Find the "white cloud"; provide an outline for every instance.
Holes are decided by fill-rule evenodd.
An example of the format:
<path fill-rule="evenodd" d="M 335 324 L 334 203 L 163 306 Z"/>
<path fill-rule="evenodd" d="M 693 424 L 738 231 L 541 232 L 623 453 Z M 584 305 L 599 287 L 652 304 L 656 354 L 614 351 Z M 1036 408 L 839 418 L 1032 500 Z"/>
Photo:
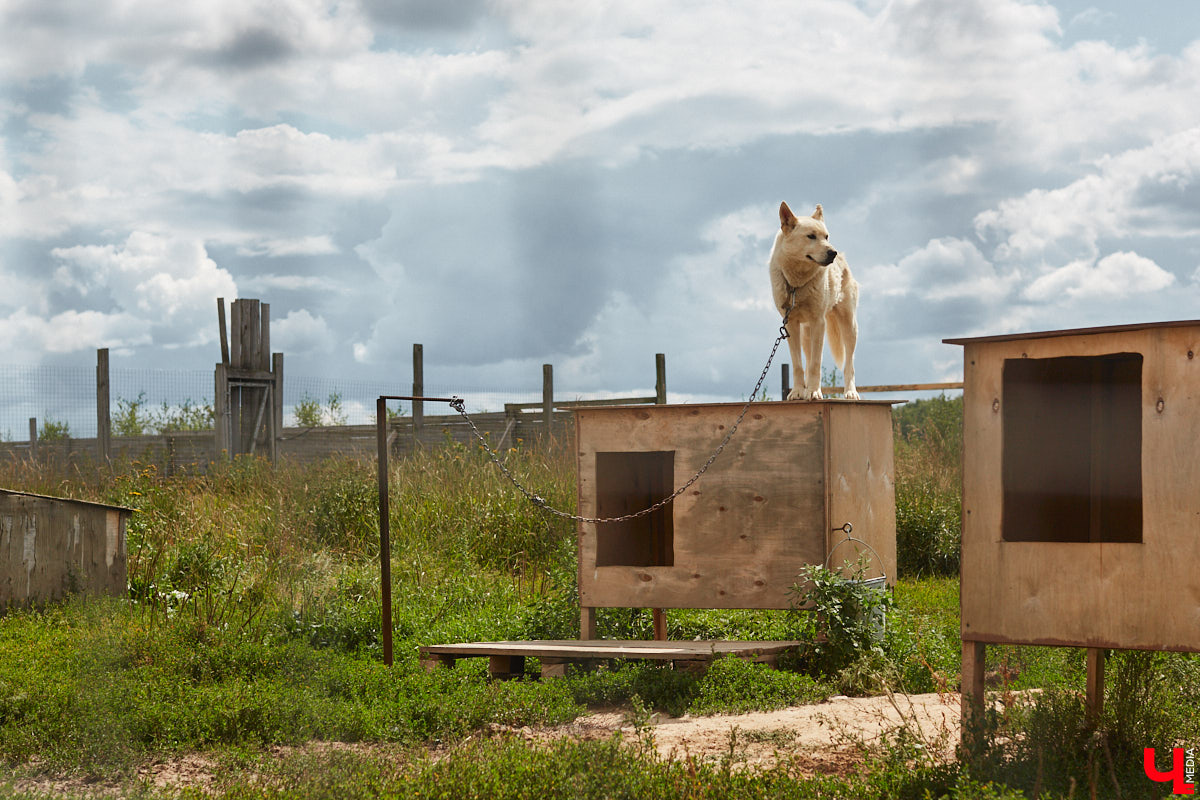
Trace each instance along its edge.
<path fill-rule="evenodd" d="M 237 255 L 250 257 L 259 256 L 271 257 L 300 256 L 334 254 L 338 252 L 338 248 L 328 235 L 287 238 L 273 238 L 256 240 L 238 247 Z"/>
<path fill-rule="evenodd" d="M 1008 200 L 976 217 L 976 230 L 982 235 L 998 234 L 1002 239 L 996 258 L 1003 260 L 1045 259 L 1064 252 L 1068 258 L 1095 258 L 1101 238 L 1126 238 L 1134 236 L 1189 237 L 1200 235 L 1200 210 L 1194 200 L 1200 189 L 1200 126 L 1156 140 L 1148 146 L 1100 159 L 1095 172 L 1056 190 L 1034 189 L 1022 196 Z"/>
<path fill-rule="evenodd" d="M 1174 276 L 1157 265 L 1154 261 L 1131 252 L 1117 252 L 1104 257 L 1097 262 L 1075 261 L 1038 278 L 1022 293 L 1026 299 L 1041 302 L 1053 302 L 1064 297 L 1071 299 L 1115 298 L 1158 291 L 1174 284 Z"/>
<path fill-rule="evenodd" d="M 45 353 L 68 353 L 104 347 L 118 348 L 152 344 L 153 339 L 149 323 L 139 316 L 123 312 L 111 313 L 69 310 L 49 317 L 36 316 L 22 308 L 4 318 L 0 318 L 0 335 L 6 343 L 10 358 L 15 355 L 33 359 Z"/>
<path fill-rule="evenodd" d="M 74 288 L 92 303 L 118 310 L 103 313 L 116 328 L 92 324 L 88 330 L 120 337 L 118 328 L 133 318 L 154 333 L 156 343 L 165 346 L 205 343 L 214 340 L 213 304 L 216 297 L 235 298 L 238 292 L 232 276 L 209 258 L 202 242 L 136 231 L 122 245 L 82 245 L 53 249 L 51 253 L 61 264 L 54 274 L 57 280 Z M 78 349 L 103 345 L 89 340 L 78 342 Z"/>
<path fill-rule="evenodd" d="M 927 302 L 940 302 L 964 299 L 997 303 L 1009 295 L 1019 277 L 1019 273 L 1011 272 L 1002 274 L 974 243 L 961 239 L 951 237 L 934 239 L 919 249 L 905 256 L 895 265 L 889 264 L 867 267 L 860 271 L 860 280 L 873 295 L 881 297 L 918 296 Z"/>
<path fill-rule="evenodd" d="M 320 316 L 315 316 L 305 308 L 288 312 L 284 319 L 272 322 L 272 335 L 276 347 L 287 353 L 328 353 L 334 349 L 333 334 L 325 319 Z"/>
<path fill-rule="evenodd" d="M 264 274 L 243 279 L 240 283 L 241 288 L 249 292 L 269 293 L 276 290 L 291 291 L 317 291 L 325 294 L 346 292 L 348 288 L 345 284 L 323 276 L 288 275 Z"/>

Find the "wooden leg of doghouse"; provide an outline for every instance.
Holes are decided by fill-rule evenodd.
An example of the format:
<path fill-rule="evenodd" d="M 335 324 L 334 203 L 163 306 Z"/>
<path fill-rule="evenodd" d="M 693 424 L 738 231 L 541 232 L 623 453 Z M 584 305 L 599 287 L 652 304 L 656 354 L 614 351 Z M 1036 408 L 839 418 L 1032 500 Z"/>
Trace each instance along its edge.
<path fill-rule="evenodd" d="M 489 655 L 489 675 L 493 678 L 510 678 L 519 676 L 524 673 L 525 657 L 520 655 Z"/>
<path fill-rule="evenodd" d="M 427 671 L 432 671 L 444 667 L 453 668 L 455 661 L 455 657 L 451 655 L 436 654 L 430 655 L 422 655 L 420 662 L 422 667 Z"/>
<path fill-rule="evenodd" d="M 596 638 L 596 609 L 593 607 L 583 607 L 581 611 L 580 640 L 591 640 Z"/>
<path fill-rule="evenodd" d="M 655 641 L 666 641 L 668 637 L 667 634 L 667 621 L 665 609 L 655 607 L 652 611 L 654 634 Z"/>
<path fill-rule="evenodd" d="M 979 735 L 982 734 L 982 721 L 984 717 L 985 699 L 985 686 L 984 671 L 986 652 L 986 645 L 981 642 L 962 640 L 961 693 L 962 743 L 968 751 L 977 749 Z"/>
<path fill-rule="evenodd" d="M 541 658 L 541 678 L 558 677 L 562 677 L 566 676 L 567 660 L 549 659 Z"/>
<path fill-rule="evenodd" d="M 1101 648 L 1087 648 L 1086 704 L 1088 715 L 1091 721 L 1098 722 L 1103 712 L 1104 694 L 1104 672 L 1106 651 Z"/>

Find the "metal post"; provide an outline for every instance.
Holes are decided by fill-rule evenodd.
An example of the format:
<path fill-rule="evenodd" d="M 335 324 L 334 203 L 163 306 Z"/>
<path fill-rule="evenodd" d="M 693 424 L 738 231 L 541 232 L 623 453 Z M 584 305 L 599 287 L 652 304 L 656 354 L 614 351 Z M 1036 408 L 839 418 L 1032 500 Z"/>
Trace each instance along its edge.
<path fill-rule="evenodd" d="M 390 551 L 390 515 L 388 491 L 388 463 L 386 423 L 387 417 L 386 398 L 380 397 L 377 401 L 377 444 L 380 551 L 382 607 L 381 622 L 384 663 L 390 667 L 393 662 Z"/>
<path fill-rule="evenodd" d="M 790 366 L 786 363 L 781 363 L 781 383 L 782 387 L 781 400 L 786 401 L 790 392 Z"/>
<path fill-rule="evenodd" d="M 29 420 L 29 435 L 31 458 L 37 459 L 38 451 L 37 422 L 35 417 L 31 417 Z"/>

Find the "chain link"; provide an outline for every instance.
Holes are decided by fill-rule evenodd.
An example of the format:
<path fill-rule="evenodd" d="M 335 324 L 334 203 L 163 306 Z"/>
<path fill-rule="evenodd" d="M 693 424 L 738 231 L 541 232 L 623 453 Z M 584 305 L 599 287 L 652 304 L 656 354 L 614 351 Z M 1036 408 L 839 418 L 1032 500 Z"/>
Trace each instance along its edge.
<path fill-rule="evenodd" d="M 465 410 L 465 400 L 454 396 L 450 406 L 461 415 L 497 467 L 529 502 L 556 516 L 573 521 L 596 524 L 624 522 L 651 514 L 666 506 L 685 492 L 700 479 L 719 456 L 733 437 L 766 379 L 780 344 L 789 337 L 786 326 L 794 305 L 794 287 L 789 296 L 791 300 L 766 363 L 750 395 L 727 434 L 709 458 L 692 477 L 668 496 L 639 511 L 619 516 L 602 518 L 577 515 L 550 506 L 546 500 L 523 485 L 509 470 L 489 444 Z"/>

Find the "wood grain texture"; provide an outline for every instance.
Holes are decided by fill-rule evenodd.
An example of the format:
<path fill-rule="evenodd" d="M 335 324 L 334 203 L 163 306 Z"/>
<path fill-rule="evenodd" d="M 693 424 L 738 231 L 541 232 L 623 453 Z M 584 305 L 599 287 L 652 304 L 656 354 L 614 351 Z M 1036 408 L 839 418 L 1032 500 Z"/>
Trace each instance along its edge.
<path fill-rule="evenodd" d="M 606 524 L 579 524 L 580 592 L 584 607 L 709 608 L 786 608 L 801 565 L 824 563 L 829 541 L 832 471 L 825 444 L 831 430 L 852 440 L 836 465 L 838 513 L 870 517 L 884 544 L 894 566 L 894 496 L 892 492 L 890 403 L 756 403 L 750 408 L 735 436 L 701 479 L 671 503 L 673 556 L 671 566 L 597 565 L 597 555 Z M 742 408 L 740 403 L 576 410 L 579 511 L 584 517 L 598 515 L 597 453 L 673 452 L 674 488 L 682 485 L 700 469 L 723 439 Z M 875 490 L 887 495 L 870 499 L 857 495 Z M 842 444 L 833 442 L 829 451 L 838 451 Z M 831 428 L 831 414 L 839 423 Z"/>
<path fill-rule="evenodd" d="M 1194 568 L 1200 555 L 1200 426 L 1200 323 L 1159 325 L 1038 338 L 1020 337 L 968 341 L 965 348 L 963 522 L 961 597 L 963 638 L 978 641 L 1116 648 L 1200 651 L 1200 577 Z M 1099 356 L 1133 352 L 1143 356 L 1140 394 L 1142 523 L 1142 542 L 1048 542 L 1003 540 L 1003 368 L 1005 359 Z"/>

